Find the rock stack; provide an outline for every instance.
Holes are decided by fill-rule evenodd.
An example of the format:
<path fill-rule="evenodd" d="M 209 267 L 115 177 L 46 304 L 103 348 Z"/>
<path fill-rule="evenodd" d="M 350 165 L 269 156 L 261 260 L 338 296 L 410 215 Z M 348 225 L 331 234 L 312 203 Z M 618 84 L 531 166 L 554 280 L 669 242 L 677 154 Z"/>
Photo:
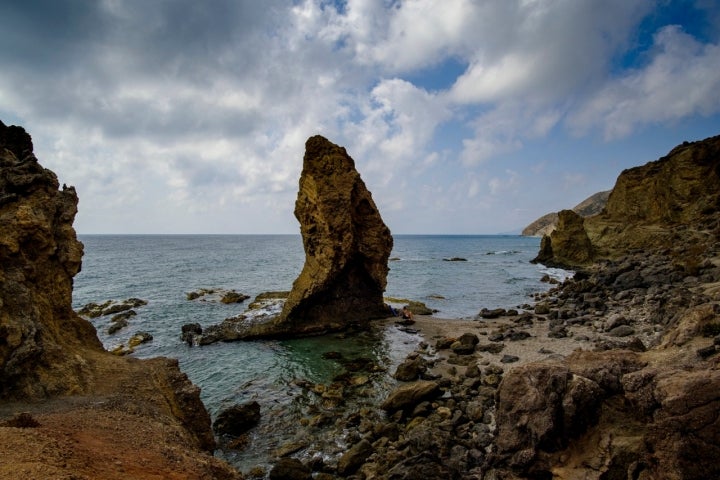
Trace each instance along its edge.
<path fill-rule="evenodd" d="M 366 324 L 369 320 L 386 317 L 389 313 L 383 302 L 383 293 L 387 283 L 388 260 L 393 244 L 391 233 L 383 221 L 371 196 L 355 167 L 355 163 L 343 147 L 337 146 L 321 136 L 313 136 L 307 140 L 294 216 L 299 220 L 306 260 L 302 271 L 296 280 L 279 316 L 268 322 L 249 326 L 237 325 L 226 338 L 234 340 L 267 337 L 285 337 L 324 334 Z"/>

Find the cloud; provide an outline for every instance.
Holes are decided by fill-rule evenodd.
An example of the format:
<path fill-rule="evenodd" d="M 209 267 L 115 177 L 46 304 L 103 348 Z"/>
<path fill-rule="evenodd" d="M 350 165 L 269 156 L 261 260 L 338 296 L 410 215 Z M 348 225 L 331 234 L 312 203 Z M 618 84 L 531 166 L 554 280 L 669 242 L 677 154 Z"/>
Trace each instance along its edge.
<path fill-rule="evenodd" d="M 569 124 L 577 134 L 581 134 L 596 126 L 602 128 L 606 140 L 626 136 L 639 126 L 678 120 L 696 114 L 707 116 L 717 113 L 720 109 L 720 44 L 703 44 L 684 32 L 676 25 L 669 25 L 655 34 L 651 59 L 646 66 L 631 71 L 610 82 L 587 100 L 581 109 L 570 117 Z"/>
<path fill-rule="evenodd" d="M 81 228 L 110 228 L 113 218 L 156 216 L 155 224 L 174 231 L 201 228 L 229 229 L 226 217 L 241 218 L 256 231 L 296 231 L 292 211 L 306 138 L 319 133 L 348 148 L 378 204 L 408 220 L 433 210 L 443 225 L 456 215 L 491 211 L 492 192 L 512 193 L 511 170 L 519 183 L 530 169 L 502 163 L 560 134 L 590 135 L 599 127 L 608 140 L 631 134 L 641 127 L 720 113 L 718 39 L 668 25 L 660 29 L 643 23 L 665 4 L 646 0 L 535 1 L 531 0 L 416 0 L 410 1 L 364 0 L 173 1 L 109 0 L 82 2 L 30 1 L 0 3 L 0 119 L 20 122 L 33 136 L 38 157 L 65 182 L 77 186 L 82 204 L 79 220 Z M 640 26 L 656 33 L 650 49 L 638 44 Z M 428 71 L 440 78 L 439 82 L 422 82 Z M 137 222 L 136 229 L 153 227 L 153 221 Z M 406 192 L 426 192 L 424 199 Z"/>

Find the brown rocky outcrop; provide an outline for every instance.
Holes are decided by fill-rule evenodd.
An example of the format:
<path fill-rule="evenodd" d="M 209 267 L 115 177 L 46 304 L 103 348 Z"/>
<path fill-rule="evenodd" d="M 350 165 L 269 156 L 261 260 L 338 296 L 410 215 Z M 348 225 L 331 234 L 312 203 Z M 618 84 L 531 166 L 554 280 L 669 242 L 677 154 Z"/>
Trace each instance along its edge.
<path fill-rule="evenodd" d="M 74 313 L 71 304 L 73 278 L 80 270 L 83 250 L 72 225 L 77 209 L 78 198 L 73 187 L 60 187 L 56 175 L 40 165 L 34 155 L 31 137 L 21 128 L 0 123 L 0 320 L 0 446 L 0 455 L 3 459 L 0 477 L 57 478 L 151 478 L 140 475 L 144 465 L 160 478 L 169 478 L 177 469 L 189 471 L 187 478 L 238 478 L 237 471 L 206 453 L 215 447 L 209 415 L 200 399 L 199 390 L 180 370 L 177 361 L 163 358 L 144 360 L 117 357 L 104 350 L 91 323 Z M 27 409 L 37 421 L 37 432 L 2 423 L 2 419 L 19 408 Z M 127 428 L 141 428 L 143 438 L 152 438 L 162 443 L 139 446 L 138 433 Z M 106 460 L 113 458 L 123 457 L 122 468 Z M 175 460 L 169 463 L 161 454 L 172 455 Z M 119 448 L 129 449 L 120 453 L 111 450 Z"/>
<path fill-rule="evenodd" d="M 306 258 L 302 272 L 296 280 L 279 317 L 268 323 L 254 326 L 239 336 L 246 338 L 269 336 L 290 336 L 319 334 L 343 329 L 354 324 L 363 324 L 369 320 L 388 316 L 383 302 L 388 270 L 388 260 L 393 244 L 391 233 L 383 221 L 371 196 L 355 167 L 355 163 L 343 147 L 337 146 L 321 136 L 314 136 L 307 140 L 295 211 L 295 215 L 300 224 Z"/>
<path fill-rule="evenodd" d="M 713 460 L 720 452 L 720 420 L 718 416 L 720 409 L 720 372 L 713 366 L 709 371 L 703 364 L 674 369 L 652 353 L 638 355 L 627 351 L 610 351 L 598 353 L 579 352 L 558 363 L 535 363 L 516 368 L 506 374 L 498 390 L 496 450 L 489 463 L 504 467 L 509 478 L 643 478 L 695 479 L 716 478 L 720 473 L 720 466 Z"/>
<path fill-rule="evenodd" d="M 702 245 L 716 240 L 720 215 L 720 135 L 700 141 L 682 144 L 658 160 L 622 172 L 609 196 L 605 209 L 599 214 L 585 219 L 581 230 L 576 221 L 561 225 L 548 237 L 544 237 L 542 252 L 536 261 L 544 263 L 571 266 L 587 265 L 587 258 L 593 259 L 614 258 L 637 249 L 672 249 L 681 243 L 686 251 L 678 251 L 677 255 L 686 261 L 703 249 Z M 575 243 L 587 244 L 587 238 L 591 246 L 586 255 L 577 256 L 578 248 Z"/>
<path fill-rule="evenodd" d="M 20 127 L 0 124 L 0 262 L 3 266 L 0 277 L 0 397 L 40 397 L 63 393 L 80 393 L 85 390 L 89 372 L 73 351 L 83 349 L 102 351 L 102 347 L 91 324 L 77 316 L 71 308 L 73 277 L 80 269 L 83 247 L 76 237 L 72 222 L 77 211 L 77 196 L 73 187 L 64 187 L 60 190 L 56 175 L 40 165 L 34 155 L 31 137 Z"/>
<path fill-rule="evenodd" d="M 557 229 L 549 236 L 544 236 L 542 240 L 539 255 L 532 261 L 550 265 L 571 265 L 584 266 L 590 264 L 594 258 L 594 248 L 588 237 L 584 227 L 585 219 L 571 210 L 563 210 L 558 213 Z"/>
<path fill-rule="evenodd" d="M 583 217 L 589 217 L 600 213 L 606 205 L 610 192 L 609 190 L 595 193 L 572 208 L 574 212 Z M 558 221 L 558 212 L 551 212 L 537 219 L 525 227 L 522 231 L 522 236 L 537 236 L 542 237 L 550 234 L 556 229 Z"/>

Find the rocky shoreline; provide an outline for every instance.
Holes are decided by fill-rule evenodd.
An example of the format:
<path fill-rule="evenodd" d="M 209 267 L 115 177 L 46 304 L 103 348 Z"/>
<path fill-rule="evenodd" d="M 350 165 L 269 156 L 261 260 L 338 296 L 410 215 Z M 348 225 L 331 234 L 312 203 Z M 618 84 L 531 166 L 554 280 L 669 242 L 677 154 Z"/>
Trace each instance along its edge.
<path fill-rule="evenodd" d="M 381 406 L 384 414 L 348 419 L 349 449 L 334 462 L 300 461 L 287 458 L 280 460 L 270 478 L 310 478 L 314 469 L 316 478 L 399 479 L 434 478 L 485 479 L 522 478 L 714 478 L 720 471 L 716 462 L 696 462 L 692 458 L 717 450 L 720 374 L 716 352 L 720 343 L 717 294 L 720 283 L 720 259 L 715 248 L 697 271 L 691 272 L 665 255 L 636 253 L 580 274 L 537 298 L 534 312 L 486 321 L 462 321 L 420 317 L 413 327 L 426 339 L 394 375 L 403 379 Z"/>

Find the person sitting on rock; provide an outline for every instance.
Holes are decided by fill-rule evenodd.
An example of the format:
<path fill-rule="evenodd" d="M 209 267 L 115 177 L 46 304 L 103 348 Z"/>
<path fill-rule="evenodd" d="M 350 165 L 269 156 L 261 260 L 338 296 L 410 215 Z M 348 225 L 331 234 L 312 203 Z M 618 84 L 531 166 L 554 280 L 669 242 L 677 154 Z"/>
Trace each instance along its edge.
<path fill-rule="evenodd" d="M 414 322 L 414 318 L 413 312 L 409 310 L 407 306 L 404 306 L 401 312 L 401 316 L 404 321 L 402 323 L 407 325 L 415 323 Z"/>

